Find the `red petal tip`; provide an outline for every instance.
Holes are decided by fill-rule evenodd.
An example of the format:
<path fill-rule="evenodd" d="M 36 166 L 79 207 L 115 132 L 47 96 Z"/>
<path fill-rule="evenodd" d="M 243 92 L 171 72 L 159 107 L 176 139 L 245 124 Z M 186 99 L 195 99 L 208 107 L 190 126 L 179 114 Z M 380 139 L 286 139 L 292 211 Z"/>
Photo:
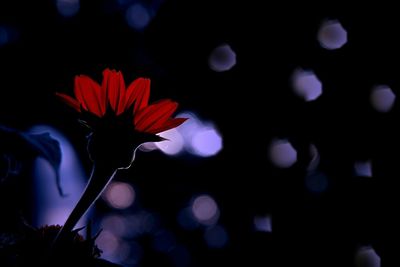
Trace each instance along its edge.
<path fill-rule="evenodd" d="M 64 102 L 68 105 L 73 108 L 80 113 L 81 109 L 79 102 L 75 99 L 65 94 L 56 92 L 56 96 L 58 97 Z"/>

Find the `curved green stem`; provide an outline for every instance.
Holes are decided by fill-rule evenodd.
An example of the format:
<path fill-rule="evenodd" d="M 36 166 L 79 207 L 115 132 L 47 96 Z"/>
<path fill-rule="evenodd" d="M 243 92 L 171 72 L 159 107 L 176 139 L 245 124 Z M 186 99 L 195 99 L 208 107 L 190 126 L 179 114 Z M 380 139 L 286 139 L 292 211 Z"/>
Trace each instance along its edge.
<path fill-rule="evenodd" d="M 94 164 L 91 175 L 87 185 L 81 197 L 71 213 L 68 218 L 64 225 L 58 234 L 54 242 L 55 245 L 63 240 L 73 229 L 82 216 L 83 216 L 95 201 L 99 198 L 101 194 L 109 183 L 113 178 L 118 169 L 107 167 L 107 164 Z"/>

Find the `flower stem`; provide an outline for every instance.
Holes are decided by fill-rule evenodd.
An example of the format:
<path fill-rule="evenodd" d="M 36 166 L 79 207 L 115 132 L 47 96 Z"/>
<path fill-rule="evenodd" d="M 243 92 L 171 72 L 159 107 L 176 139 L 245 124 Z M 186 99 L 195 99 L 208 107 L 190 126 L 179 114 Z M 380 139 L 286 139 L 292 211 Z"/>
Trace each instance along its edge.
<path fill-rule="evenodd" d="M 54 242 L 54 246 L 61 242 L 73 229 L 82 216 L 83 216 L 95 201 L 99 198 L 101 194 L 112 179 L 115 176 L 117 169 L 108 167 L 106 163 L 97 163 L 99 164 L 94 164 L 90 178 L 86 187 L 81 197 L 71 213 L 68 218 L 64 225 L 58 234 Z"/>

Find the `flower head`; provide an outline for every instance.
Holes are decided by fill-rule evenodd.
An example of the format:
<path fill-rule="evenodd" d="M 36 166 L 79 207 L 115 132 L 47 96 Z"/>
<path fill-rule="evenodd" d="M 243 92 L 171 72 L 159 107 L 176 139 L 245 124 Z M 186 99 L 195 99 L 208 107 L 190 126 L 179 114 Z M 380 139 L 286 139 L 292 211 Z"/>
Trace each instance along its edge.
<path fill-rule="evenodd" d="M 155 134 L 177 127 L 187 119 L 183 118 L 170 118 L 178 107 L 178 103 L 168 99 L 164 99 L 156 102 L 150 105 L 148 104 L 150 93 L 150 80 L 146 78 L 139 78 L 135 80 L 126 88 L 122 72 L 113 70 L 107 69 L 103 73 L 103 80 L 101 85 L 91 79 L 90 77 L 83 75 L 76 76 L 74 89 L 75 99 L 63 93 L 56 93 L 61 99 L 77 111 L 86 115 L 90 127 L 97 127 L 102 118 L 117 117 L 121 117 L 133 119 L 129 122 L 133 126 L 134 130 L 141 133 Z"/>
<path fill-rule="evenodd" d="M 74 90 L 75 98 L 69 96 L 61 93 L 56 93 L 60 98 L 70 106 L 80 113 L 82 122 L 93 131 L 89 138 L 88 150 L 92 160 L 95 161 L 109 164 L 116 168 L 128 168 L 131 164 L 134 158 L 134 151 L 141 144 L 145 142 L 153 142 L 165 140 L 156 134 L 171 129 L 178 126 L 184 122 L 187 118 L 171 118 L 179 104 L 169 99 L 160 100 L 149 105 L 150 87 L 150 80 L 145 78 L 139 78 L 135 80 L 126 88 L 122 73 L 114 70 L 106 69 L 103 73 L 103 80 L 101 86 L 97 83 L 87 76 L 81 75 L 75 77 L 75 83 Z"/>

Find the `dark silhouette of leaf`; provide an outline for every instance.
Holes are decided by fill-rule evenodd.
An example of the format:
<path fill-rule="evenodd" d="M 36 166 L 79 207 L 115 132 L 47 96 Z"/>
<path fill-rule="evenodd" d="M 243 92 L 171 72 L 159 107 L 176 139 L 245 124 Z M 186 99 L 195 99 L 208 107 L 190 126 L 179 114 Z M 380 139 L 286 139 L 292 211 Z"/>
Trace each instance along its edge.
<path fill-rule="evenodd" d="M 54 170 L 56 177 L 56 183 L 60 194 L 63 195 L 62 189 L 60 183 L 59 169 L 61 162 L 61 151 L 59 142 L 51 137 L 49 133 L 44 133 L 36 134 L 26 133 L 7 127 L 0 125 L 0 154 L 2 163 L 0 166 L 6 170 L 1 172 L 5 177 L 14 174 L 17 169 L 13 167 L 20 167 L 17 161 L 31 160 L 37 157 L 41 157 L 48 161 Z"/>

